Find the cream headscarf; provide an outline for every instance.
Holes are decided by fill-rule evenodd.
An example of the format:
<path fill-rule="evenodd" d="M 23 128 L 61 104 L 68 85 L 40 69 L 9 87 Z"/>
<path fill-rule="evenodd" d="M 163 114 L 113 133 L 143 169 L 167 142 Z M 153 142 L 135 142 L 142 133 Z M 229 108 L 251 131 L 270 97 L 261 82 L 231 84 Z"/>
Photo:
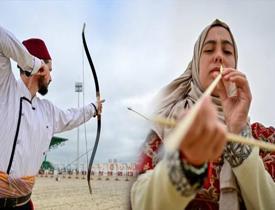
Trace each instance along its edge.
<path fill-rule="evenodd" d="M 201 96 L 203 91 L 199 79 L 199 62 L 202 50 L 203 44 L 208 33 L 211 28 L 215 26 L 221 26 L 228 30 L 230 34 L 233 44 L 235 53 L 235 68 L 237 68 L 237 62 L 238 58 L 237 47 L 232 34 L 228 25 L 217 19 L 203 30 L 195 44 L 193 57 L 187 68 L 183 74 L 179 77 L 163 88 L 159 95 L 158 94 L 156 102 L 158 105 L 155 114 L 158 116 L 171 119 L 176 119 L 179 114 L 185 109 L 192 107 L 195 103 Z M 239 210 L 239 204 L 237 191 L 238 189 L 236 181 L 233 173 L 229 164 L 226 160 L 222 168 L 220 176 L 220 192 L 221 190 L 219 205 L 219 210 Z M 158 135 L 163 141 L 171 131 L 172 129 L 164 126 L 158 125 L 154 125 L 153 129 Z M 219 97 L 211 96 L 213 102 L 217 107 L 219 119 L 224 122 L 224 116 L 222 107 Z"/>
<path fill-rule="evenodd" d="M 237 62 L 238 58 L 237 47 L 232 34 L 228 25 L 217 19 L 203 30 L 195 44 L 194 48 L 193 57 L 187 68 L 184 73 L 161 90 L 156 99 L 157 108 L 154 114 L 165 118 L 176 119 L 179 113 L 183 110 L 192 106 L 201 96 L 203 91 L 199 79 L 199 60 L 201 55 L 203 44 L 208 33 L 211 28 L 215 26 L 221 26 L 228 30 L 232 39 L 233 44 L 235 53 L 235 69 L 237 66 Z M 161 139 L 165 139 L 169 133 L 171 129 L 161 126 L 155 125 L 154 129 Z M 224 117 L 220 99 L 217 97 L 212 96 L 212 100 L 218 109 L 219 118 L 224 122 Z"/>

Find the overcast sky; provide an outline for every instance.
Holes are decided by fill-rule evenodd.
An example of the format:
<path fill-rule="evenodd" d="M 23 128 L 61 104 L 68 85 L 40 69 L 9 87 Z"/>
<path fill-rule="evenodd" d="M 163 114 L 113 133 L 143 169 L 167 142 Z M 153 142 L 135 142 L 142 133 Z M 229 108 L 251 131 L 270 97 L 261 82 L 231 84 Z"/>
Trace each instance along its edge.
<path fill-rule="evenodd" d="M 46 97 L 60 108 L 64 109 L 77 106 L 77 95 L 74 91 L 74 85 L 76 81 L 82 81 L 83 63 L 83 50 L 81 36 L 82 25 L 86 21 L 86 39 L 97 71 L 102 97 L 106 99 L 102 119 L 102 128 L 100 140 L 95 162 L 105 162 L 115 158 L 121 161 L 134 161 L 138 149 L 141 145 L 150 127 L 148 123 L 127 110 L 127 105 L 146 114 L 150 108 L 149 101 L 159 89 L 182 73 L 192 57 L 194 44 L 203 28 L 217 18 L 222 20 L 229 24 L 237 42 L 239 53 L 239 69 L 247 75 L 252 90 L 253 98 L 250 114 L 252 122 L 258 121 L 267 126 L 275 126 L 275 95 L 274 91 L 275 67 L 275 1 L 269 0 L 247 0 L 199 1 L 169 0 L 165 1 L 135 0 L 64 1 L 8 1 L 2 0 L 0 4 L 1 12 L 0 24 L 11 32 L 21 41 L 33 37 L 41 37 L 46 43 L 53 59 L 52 82 Z M 76 156 L 76 129 L 71 131 L 56 135 L 70 139 L 64 146 L 48 153 L 48 159 L 57 164 L 71 162 Z M 95 91 L 93 78 L 85 56 L 84 68 L 85 104 L 95 101 Z M 96 130 L 96 120 L 92 119 L 87 124 L 87 137 L 89 149 L 93 146 Z M 83 125 L 80 129 L 80 153 L 85 153 L 85 138 Z M 18 77 L 18 70 L 14 67 L 14 72 Z M 86 162 L 84 157 L 80 162 Z M 82 95 L 79 102 L 82 104 Z"/>

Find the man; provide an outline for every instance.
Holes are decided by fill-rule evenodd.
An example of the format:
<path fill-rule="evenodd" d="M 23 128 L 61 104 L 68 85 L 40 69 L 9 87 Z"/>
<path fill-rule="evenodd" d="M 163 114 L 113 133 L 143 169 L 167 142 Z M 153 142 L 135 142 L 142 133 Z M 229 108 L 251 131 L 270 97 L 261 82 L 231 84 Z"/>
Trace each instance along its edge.
<path fill-rule="evenodd" d="M 63 111 L 56 107 L 49 101 L 36 96 L 37 92 L 44 96 L 48 91 L 48 87 L 51 81 L 52 60 L 45 44 L 41 39 L 28 39 L 21 44 L 11 33 L 0 27 L 0 127 L 0 209 L 33 209 L 30 199 L 33 186 L 35 182 L 35 177 L 48 150 L 51 139 L 54 134 L 75 128 L 101 112 L 101 103 L 99 102 L 96 107 L 93 103 L 79 109 L 70 109 Z M 17 81 L 12 72 L 10 59 L 16 61 L 20 70 L 20 77 Z"/>

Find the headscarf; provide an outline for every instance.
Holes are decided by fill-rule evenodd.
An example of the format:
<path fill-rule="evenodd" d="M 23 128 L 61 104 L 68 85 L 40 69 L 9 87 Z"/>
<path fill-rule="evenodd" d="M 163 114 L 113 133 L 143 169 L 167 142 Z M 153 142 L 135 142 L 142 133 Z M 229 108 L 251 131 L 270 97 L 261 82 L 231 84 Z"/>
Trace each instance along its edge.
<path fill-rule="evenodd" d="M 237 62 L 238 58 L 237 47 L 234 38 L 228 25 L 217 19 L 214 21 L 203 30 L 195 44 L 194 48 L 193 57 L 186 69 L 185 72 L 162 89 L 156 98 L 157 110 L 156 108 L 155 114 L 158 116 L 170 119 L 176 119 L 182 110 L 192 107 L 195 103 L 201 96 L 203 94 L 203 90 L 201 84 L 199 80 L 199 63 L 204 41 L 210 29 L 216 26 L 220 26 L 225 28 L 229 33 L 231 37 L 233 43 L 235 59 L 235 69 L 237 66 Z M 161 139 L 165 139 L 172 129 L 166 128 L 163 126 L 155 125 L 153 129 L 159 136 Z M 217 107 L 218 111 L 218 115 L 221 120 L 224 121 L 224 116 L 221 104 L 219 97 L 211 96 L 212 100 Z"/>

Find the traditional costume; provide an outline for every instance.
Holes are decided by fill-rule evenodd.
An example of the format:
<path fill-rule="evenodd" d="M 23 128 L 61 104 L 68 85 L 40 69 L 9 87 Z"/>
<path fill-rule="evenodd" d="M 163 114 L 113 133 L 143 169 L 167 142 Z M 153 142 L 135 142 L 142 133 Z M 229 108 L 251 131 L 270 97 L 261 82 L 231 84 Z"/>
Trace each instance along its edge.
<path fill-rule="evenodd" d="M 275 175 L 273 170 L 268 173 L 259 154 L 259 149 L 248 146 L 229 143 L 226 148 L 223 156 L 216 162 L 197 168 L 190 166 L 180 152 L 173 154 L 166 154 L 162 147 L 163 142 L 173 129 L 159 125 L 155 125 L 143 146 L 138 166 L 140 174 L 137 180 L 133 185 L 131 191 L 131 201 L 132 209 L 137 210 L 172 210 L 180 209 L 195 210 L 199 209 L 208 210 L 237 210 L 244 209 L 255 210 L 274 209 L 275 203 L 274 195 L 275 193 L 275 184 L 271 176 Z M 227 24 L 216 19 L 212 24 L 206 27 L 201 34 L 195 45 L 193 58 L 186 70 L 181 76 L 173 81 L 162 90 L 157 102 L 159 105 L 156 112 L 157 115 L 165 118 L 176 119 L 182 110 L 189 109 L 201 96 L 203 91 L 199 79 L 199 61 L 204 41 L 209 30 L 215 26 L 221 26 L 228 30 L 233 42 L 235 53 L 236 69 L 237 65 L 237 48 L 232 34 Z M 214 96 L 211 96 L 213 102 L 217 108 L 220 120 L 224 122 L 224 117 L 220 99 Z M 247 124 L 240 134 L 245 137 L 252 137 L 251 128 L 248 121 Z M 247 151 L 248 156 L 242 156 L 238 153 L 240 148 Z M 273 161 L 274 166 L 274 156 L 272 156 Z"/>
<path fill-rule="evenodd" d="M 30 201 L 31 194 L 35 181 L 35 177 L 48 150 L 50 142 L 54 134 L 75 128 L 91 118 L 95 113 L 94 105 L 90 104 L 82 108 L 76 109 L 74 108 L 64 111 L 56 107 L 49 101 L 36 96 L 32 97 L 30 92 L 20 77 L 17 81 L 12 71 L 10 59 L 14 60 L 22 70 L 34 74 L 39 70 L 42 64 L 40 59 L 47 60 L 52 60 L 44 42 L 39 39 L 31 39 L 24 41 L 23 45 L 10 33 L 0 26 L 0 124 L 0 209 L 4 208 L 9 209 L 16 208 L 17 205 L 22 207 Z M 30 206 L 25 209 L 31 209 Z"/>

